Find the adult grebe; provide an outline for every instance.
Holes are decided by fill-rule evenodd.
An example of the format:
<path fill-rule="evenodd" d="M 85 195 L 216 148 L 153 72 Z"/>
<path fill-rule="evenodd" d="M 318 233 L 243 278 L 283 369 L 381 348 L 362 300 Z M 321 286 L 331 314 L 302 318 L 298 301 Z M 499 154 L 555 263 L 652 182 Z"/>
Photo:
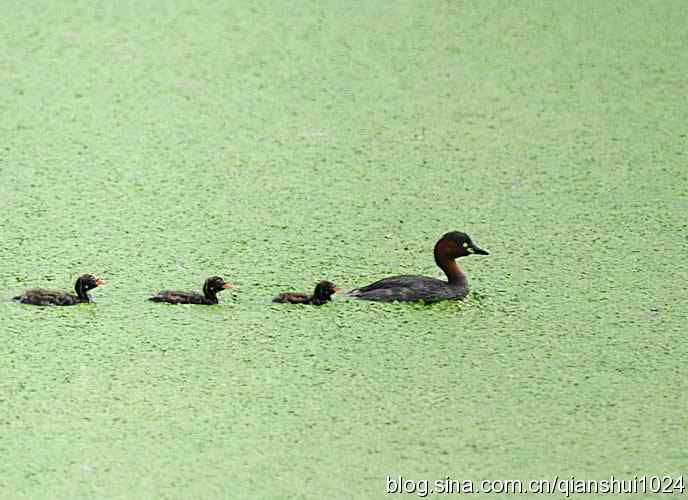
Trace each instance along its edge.
<path fill-rule="evenodd" d="M 414 301 L 435 302 L 443 300 L 460 299 L 465 297 L 469 289 L 466 275 L 458 266 L 454 259 L 472 254 L 488 255 L 487 251 L 482 249 L 475 244 L 467 234 L 457 231 L 444 234 L 434 247 L 434 256 L 436 264 L 443 270 L 449 280 L 447 281 L 416 275 L 404 275 L 385 278 L 364 287 L 354 289 L 348 292 L 349 296 L 359 299 L 377 301 Z"/>

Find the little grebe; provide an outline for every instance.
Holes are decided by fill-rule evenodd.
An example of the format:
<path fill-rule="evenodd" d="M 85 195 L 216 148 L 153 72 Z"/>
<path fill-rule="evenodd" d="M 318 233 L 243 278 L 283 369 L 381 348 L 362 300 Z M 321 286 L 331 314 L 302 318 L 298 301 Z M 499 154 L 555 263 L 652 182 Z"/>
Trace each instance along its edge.
<path fill-rule="evenodd" d="M 467 277 L 454 260 L 471 254 L 488 255 L 488 252 L 477 246 L 468 235 L 462 232 L 454 231 L 444 234 L 434 247 L 434 258 L 436 263 L 446 274 L 448 281 L 415 275 L 404 275 L 385 278 L 364 287 L 354 289 L 348 292 L 349 296 L 359 299 L 377 301 L 423 301 L 428 303 L 451 299 L 461 299 L 465 297 L 469 290 Z"/>
<path fill-rule="evenodd" d="M 89 274 L 81 275 L 76 281 L 75 286 L 76 295 L 66 292 L 46 290 L 44 289 L 31 289 L 12 299 L 25 304 L 38 305 L 43 306 L 47 305 L 68 306 L 86 302 L 90 302 L 90 298 L 86 292 L 106 283 L 105 281 Z"/>
<path fill-rule="evenodd" d="M 316 286 L 312 296 L 303 293 L 289 292 L 282 293 L 273 299 L 273 302 L 278 303 L 309 304 L 319 306 L 324 304 L 331 300 L 331 296 L 336 293 L 342 290 L 329 281 L 321 281 Z"/>
<path fill-rule="evenodd" d="M 213 305 L 218 304 L 217 293 L 225 289 L 234 287 L 232 284 L 225 282 L 223 278 L 218 276 L 214 276 L 207 279 L 204 284 L 203 289 L 203 294 L 199 294 L 195 292 L 167 291 L 162 291 L 147 300 L 158 302 L 164 302 L 176 304 L 190 304 Z"/>

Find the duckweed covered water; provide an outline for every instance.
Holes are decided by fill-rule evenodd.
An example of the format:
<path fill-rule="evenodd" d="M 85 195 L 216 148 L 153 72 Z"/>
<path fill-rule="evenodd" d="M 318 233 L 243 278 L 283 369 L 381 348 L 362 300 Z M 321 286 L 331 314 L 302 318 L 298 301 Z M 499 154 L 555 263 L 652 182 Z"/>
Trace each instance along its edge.
<path fill-rule="evenodd" d="M 686 303 L 688 106 L 686 100 L 688 6 L 680 1 L 551 3 L 407 2 L 352 3 L 196 2 L 26 4 L 7 5 L 1 20 L 0 252 L 0 326 L 3 346 L 0 367 L 0 490 L 9 498 L 384 498 L 387 475 L 421 479 L 538 479 L 554 476 L 587 478 L 686 473 Z M 427 306 L 346 302 L 315 308 L 272 305 L 269 299 L 280 290 L 308 290 L 325 277 L 348 289 L 394 273 L 438 275 L 431 249 L 440 234 L 453 229 L 465 230 L 492 255 L 462 260 L 474 290 L 465 302 Z M 67 289 L 85 271 L 111 282 L 93 292 L 96 303 L 69 308 L 34 308 L 9 302 L 11 295 L 33 286 Z M 238 286 L 213 307 L 166 306 L 144 300 L 162 288 L 199 289 L 207 276 L 221 274 Z"/>

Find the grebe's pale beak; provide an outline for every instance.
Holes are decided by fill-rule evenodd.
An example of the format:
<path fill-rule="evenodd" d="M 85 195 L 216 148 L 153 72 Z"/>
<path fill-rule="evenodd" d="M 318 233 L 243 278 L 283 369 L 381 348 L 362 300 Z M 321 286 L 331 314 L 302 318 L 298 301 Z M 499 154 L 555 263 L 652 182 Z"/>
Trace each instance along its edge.
<path fill-rule="evenodd" d="M 475 244 L 471 242 L 467 247 L 466 250 L 470 253 L 481 255 L 489 255 L 489 252 L 481 248 Z"/>

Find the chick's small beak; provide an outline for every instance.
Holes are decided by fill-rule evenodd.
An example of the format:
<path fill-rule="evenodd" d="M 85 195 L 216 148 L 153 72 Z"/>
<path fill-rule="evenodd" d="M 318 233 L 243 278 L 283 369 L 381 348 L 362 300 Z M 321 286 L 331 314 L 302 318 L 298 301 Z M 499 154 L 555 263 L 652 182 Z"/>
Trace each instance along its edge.
<path fill-rule="evenodd" d="M 97 278 L 96 281 L 96 285 L 98 285 L 98 286 L 107 284 L 107 281 L 103 280 L 104 279 Z"/>
<path fill-rule="evenodd" d="M 335 293 L 338 293 L 342 291 L 342 288 L 338 287 L 334 287 L 334 289 L 333 289 Z"/>
<path fill-rule="evenodd" d="M 224 283 L 223 288 L 226 289 L 235 288 L 235 286 L 233 284 L 229 283 Z"/>

